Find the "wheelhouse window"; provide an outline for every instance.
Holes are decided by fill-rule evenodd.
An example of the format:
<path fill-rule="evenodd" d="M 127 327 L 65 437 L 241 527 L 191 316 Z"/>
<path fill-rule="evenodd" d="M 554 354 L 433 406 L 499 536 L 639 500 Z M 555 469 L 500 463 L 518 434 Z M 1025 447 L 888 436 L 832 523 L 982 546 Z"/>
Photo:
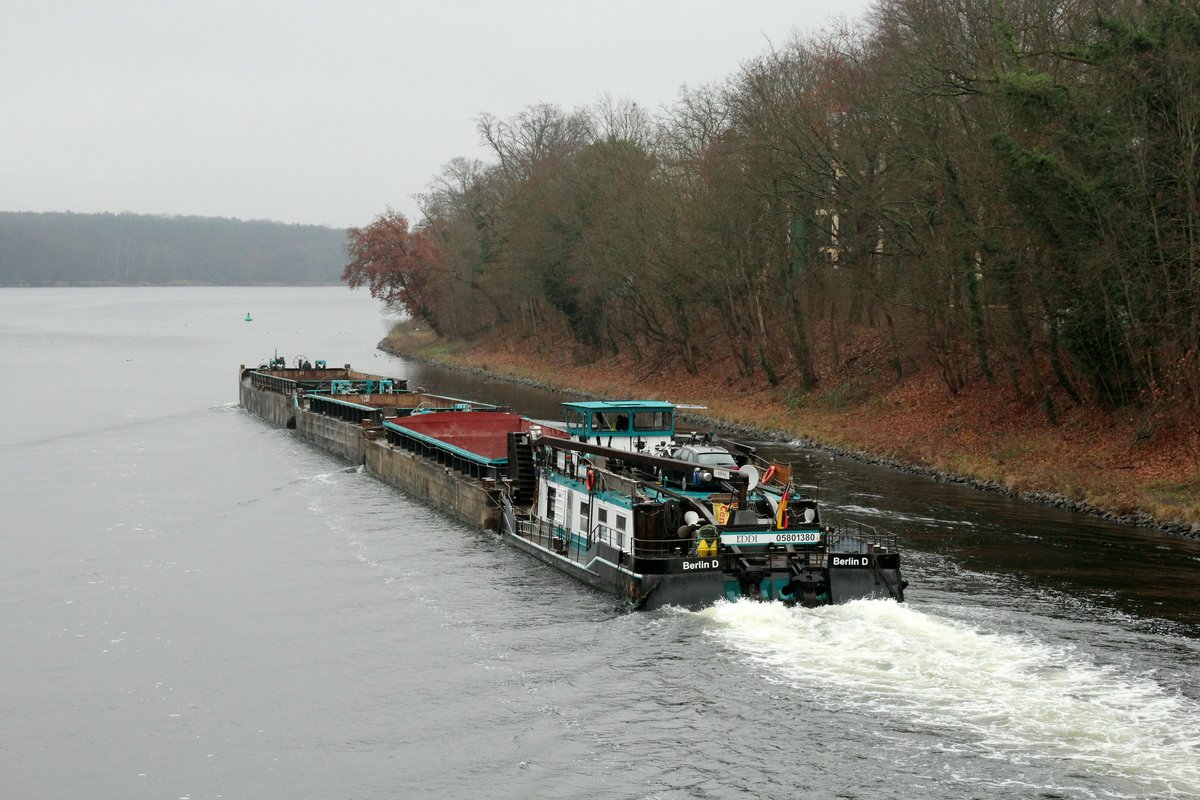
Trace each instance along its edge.
<path fill-rule="evenodd" d="M 594 433 L 613 432 L 625 432 L 629 430 L 629 415 L 625 412 L 620 412 L 608 411 L 606 412 L 595 412 L 592 416 L 592 429 Z"/>
<path fill-rule="evenodd" d="M 637 431 L 663 431 L 670 430 L 672 426 L 672 415 L 670 411 L 662 410 L 658 411 L 641 411 L 633 414 L 633 429 Z"/>
<path fill-rule="evenodd" d="M 586 414 L 576 409 L 568 408 L 566 411 L 566 423 L 569 430 L 580 430 L 584 428 L 587 420 Z"/>

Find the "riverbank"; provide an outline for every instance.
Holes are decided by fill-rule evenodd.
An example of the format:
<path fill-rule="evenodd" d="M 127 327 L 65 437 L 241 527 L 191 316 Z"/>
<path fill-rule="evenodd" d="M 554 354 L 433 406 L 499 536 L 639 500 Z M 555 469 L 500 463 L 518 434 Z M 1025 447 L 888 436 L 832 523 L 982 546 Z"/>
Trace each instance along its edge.
<path fill-rule="evenodd" d="M 526 383 L 598 397 L 645 397 L 706 406 L 701 420 L 751 436 L 789 440 L 850 457 L 1044 503 L 1192 537 L 1200 537 L 1200 430 L 1174 419 L 1131 411 L 1107 412 L 1092 406 L 1067 406 L 1058 412 L 1058 425 L 1050 425 L 1041 409 L 1002 387 L 981 381 L 952 396 L 935 375 L 915 373 L 869 392 L 850 374 L 827 379 L 818 391 L 806 393 L 723 377 L 734 374 L 715 363 L 696 376 L 681 369 L 617 359 L 590 360 L 584 365 L 550 348 L 484 341 L 471 343 L 443 341 L 426 328 L 409 322 L 397 326 L 378 346 L 392 353 Z"/>

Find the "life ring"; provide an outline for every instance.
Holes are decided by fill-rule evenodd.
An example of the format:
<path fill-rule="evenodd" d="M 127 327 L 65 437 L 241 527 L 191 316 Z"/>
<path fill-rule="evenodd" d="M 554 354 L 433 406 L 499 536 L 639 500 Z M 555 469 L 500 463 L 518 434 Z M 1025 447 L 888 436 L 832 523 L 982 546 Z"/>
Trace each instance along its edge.
<path fill-rule="evenodd" d="M 585 477 L 585 483 L 589 493 L 594 491 L 596 479 L 594 468 L 588 468 Z"/>
<path fill-rule="evenodd" d="M 776 473 L 776 465 L 772 464 L 768 469 L 761 479 L 761 483 L 765 484 L 769 483 Z"/>

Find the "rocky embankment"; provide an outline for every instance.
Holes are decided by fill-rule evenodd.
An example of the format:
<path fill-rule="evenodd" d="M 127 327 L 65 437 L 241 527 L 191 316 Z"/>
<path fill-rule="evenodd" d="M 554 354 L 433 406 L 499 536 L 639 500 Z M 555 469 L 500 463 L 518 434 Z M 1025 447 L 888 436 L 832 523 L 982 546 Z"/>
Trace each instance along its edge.
<path fill-rule="evenodd" d="M 1117 522 L 1160 531 L 1173 536 L 1200 538 L 1200 521 L 1154 514 L 1122 499 L 1120 510 L 1090 501 L 1086 491 L 1073 489 L 1073 497 L 1052 488 L 1030 488 L 1036 481 L 976 477 L 881 453 L 869 447 L 847 446 L 821 437 L 800 435 L 767 422 L 747 422 L 737 418 L 738 401 L 719 403 L 709 396 L 704 403 L 711 409 L 718 406 L 723 413 L 708 416 L 694 412 L 684 412 L 680 417 L 694 426 L 718 428 L 736 438 L 785 442 L 866 463 L 882 466 L 942 482 L 959 484 L 1032 502 L 1105 518 Z M 591 377 L 604 371 L 593 370 L 584 376 L 571 369 L 554 369 L 549 379 L 535 367 L 513 362 L 511 353 L 468 351 L 447 352 L 438 350 L 428 335 L 413 336 L 411 331 L 398 330 L 378 344 L 381 350 L 405 357 L 500 380 L 586 397 L 637 393 L 640 389 L 613 378 L 613 369 L 604 374 L 602 385 L 587 385 Z M 926 435 L 922 443 L 935 448 L 939 445 Z M 861 418 L 852 425 L 845 425 L 847 430 L 861 429 Z M 1009 464 L 1010 471 L 1021 473 L 1022 464 Z M 670 381 L 659 386 L 659 391 L 671 391 Z M 1031 462 L 1026 471 L 1031 475 L 1038 473 Z M 936 411 L 926 408 L 925 415 L 936 415 Z M 766 404 L 755 402 L 754 407 L 760 410 Z M 1096 476 L 1091 480 L 1102 481 L 1104 476 Z"/>

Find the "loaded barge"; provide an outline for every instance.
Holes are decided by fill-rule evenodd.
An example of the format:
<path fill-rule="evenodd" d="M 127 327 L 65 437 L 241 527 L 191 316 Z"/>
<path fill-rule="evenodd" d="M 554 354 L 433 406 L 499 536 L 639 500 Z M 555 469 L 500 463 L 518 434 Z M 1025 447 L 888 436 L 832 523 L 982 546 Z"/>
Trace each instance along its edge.
<path fill-rule="evenodd" d="M 853 523 L 837 527 L 823 524 L 818 504 L 793 483 L 789 466 L 762 462 L 751 447 L 709 439 L 678 441 L 675 428 L 675 405 L 659 401 L 565 402 L 563 421 L 535 421 L 491 405 L 409 389 L 406 381 L 304 362 L 290 369 L 279 358 L 269 364 L 240 370 L 240 404 L 272 424 L 295 429 L 302 438 L 363 466 L 368 472 L 474 526 L 499 531 L 508 543 L 590 586 L 614 594 L 633 608 L 650 609 L 668 605 L 696 608 L 724 599 L 754 598 L 812 607 L 867 598 L 903 600 L 905 587 L 895 537 L 870 526 Z"/>
<path fill-rule="evenodd" d="M 274 425 L 296 430 L 299 437 L 360 466 L 378 478 L 437 507 L 473 527 L 496 530 L 500 522 L 500 491 L 507 474 L 507 456 L 500 451 L 506 446 L 508 433 L 529 430 L 530 421 L 488 404 L 409 389 L 406 379 L 384 377 L 355 371 L 347 364 L 339 368 L 328 367 L 321 361 L 289 367 L 275 361 L 255 368 L 243 365 L 239 372 L 239 404 L 251 413 Z"/>

